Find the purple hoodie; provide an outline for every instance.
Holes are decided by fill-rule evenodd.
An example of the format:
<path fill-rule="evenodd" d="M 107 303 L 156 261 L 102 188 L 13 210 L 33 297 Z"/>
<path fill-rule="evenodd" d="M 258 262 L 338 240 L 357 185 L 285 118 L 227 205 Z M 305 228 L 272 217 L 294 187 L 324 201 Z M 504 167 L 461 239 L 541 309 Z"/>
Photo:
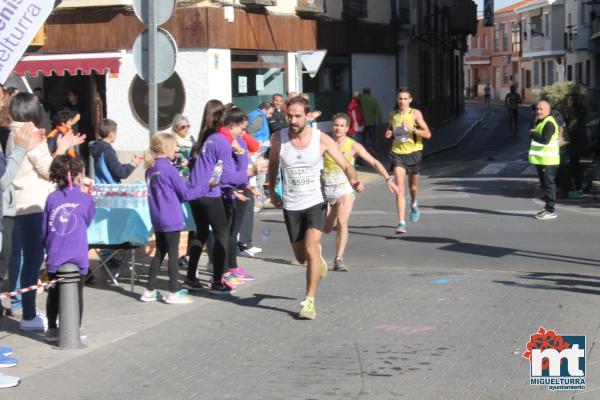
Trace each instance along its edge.
<path fill-rule="evenodd" d="M 248 156 L 248 150 L 246 142 L 239 136 L 238 141 L 239 145 L 245 150 L 244 154 L 239 155 L 234 153 L 233 156 L 234 165 L 232 166 L 239 172 L 243 172 L 245 176 L 244 182 L 240 185 L 236 185 L 221 183 L 221 186 L 223 197 L 227 199 L 233 199 L 235 198 L 232 193 L 232 189 L 244 189 L 247 187 L 249 180 L 247 173 L 248 165 L 249 161 Z"/>
<path fill-rule="evenodd" d="M 155 165 L 147 169 L 145 175 L 148 188 L 148 201 L 150 212 L 151 221 L 155 232 L 171 232 L 182 231 L 185 226 L 181 202 L 186 201 L 188 190 L 183 179 L 179 174 L 177 170 L 166 157 L 155 158 Z"/>
<path fill-rule="evenodd" d="M 219 160 L 223 160 L 223 171 L 221 179 L 221 185 L 237 187 L 243 185 L 247 178 L 247 171 L 238 171 L 233 156 L 233 151 L 230 144 L 226 138 L 217 132 L 210 135 L 203 144 L 201 151 L 197 159 L 193 160 L 192 167 L 188 184 L 188 194 L 187 199 L 191 200 L 203 197 L 221 197 L 221 189 L 220 185 L 210 187 L 209 182 L 215 166 Z"/>
<path fill-rule="evenodd" d="M 59 267 L 66 263 L 72 263 L 79 266 L 80 275 L 86 275 L 89 267 L 87 229 L 90 225 L 95 215 L 95 205 L 91 196 L 82 192 L 79 185 L 75 185 L 71 188 L 66 187 L 58 189 L 48 196 L 43 214 L 42 227 L 42 236 L 47 255 L 46 264 L 49 273 L 56 273 Z"/>

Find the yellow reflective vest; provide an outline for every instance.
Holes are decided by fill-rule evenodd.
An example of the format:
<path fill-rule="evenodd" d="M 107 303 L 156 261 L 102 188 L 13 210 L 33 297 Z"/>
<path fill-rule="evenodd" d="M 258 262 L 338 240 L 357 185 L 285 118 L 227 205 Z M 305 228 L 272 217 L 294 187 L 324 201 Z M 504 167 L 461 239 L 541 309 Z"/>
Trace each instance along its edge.
<path fill-rule="evenodd" d="M 551 123 L 554 127 L 554 132 L 548 144 L 543 144 L 532 139 L 529 152 L 529 163 L 536 165 L 559 165 L 560 161 L 559 154 L 559 135 L 560 129 L 553 116 L 549 115 L 535 126 L 535 130 L 540 138 L 544 128 L 547 123 Z"/>

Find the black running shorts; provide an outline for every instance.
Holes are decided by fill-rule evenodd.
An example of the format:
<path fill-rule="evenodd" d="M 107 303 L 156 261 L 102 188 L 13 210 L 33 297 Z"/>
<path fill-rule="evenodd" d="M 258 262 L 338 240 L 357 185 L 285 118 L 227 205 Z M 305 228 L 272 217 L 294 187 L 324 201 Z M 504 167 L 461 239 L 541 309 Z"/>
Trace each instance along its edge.
<path fill-rule="evenodd" d="M 395 167 L 400 167 L 404 169 L 408 175 L 419 174 L 421 170 L 422 152 L 419 151 L 408 154 L 398 154 L 390 151 L 390 159 L 391 163 L 390 168 L 393 171 Z"/>
<path fill-rule="evenodd" d="M 290 241 L 292 243 L 304 240 L 306 230 L 310 228 L 322 231 L 324 230 L 327 208 L 326 203 L 320 203 L 316 205 L 304 210 L 295 211 L 291 210 L 283 210 L 284 218 Z"/>

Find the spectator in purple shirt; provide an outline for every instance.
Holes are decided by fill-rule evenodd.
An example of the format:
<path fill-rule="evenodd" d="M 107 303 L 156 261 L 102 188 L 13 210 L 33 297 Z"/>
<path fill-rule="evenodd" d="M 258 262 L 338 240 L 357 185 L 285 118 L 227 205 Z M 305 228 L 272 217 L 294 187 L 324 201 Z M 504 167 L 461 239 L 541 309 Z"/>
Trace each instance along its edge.
<path fill-rule="evenodd" d="M 186 200 L 187 188 L 177 169 L 170 162 L 175 159 L 178 148 L 174 136 L 166 133 L 160 133 L 152 137 L 149 149 L 145 153 L 144 157 L 147 170 L 145 175 L 148 188 L 148 200 L 150 215 L 156 238 L 157 247 L 155 255 L 151 261 L 148 281 L 146 289 L 139 300 L 146 302 L 159 300 L 159 294 L 155 287 L 158 273 L 163 260 L 168 253 L 169 256 L 168 266 L 169 278 L 169 293 L 163 300 L 169 304 L 187 304 L 193 302 L 187 290 L 181 289 L 178 280 L 178 265 L 180 233 L 185 227 L 181 203 Z"/>
<path fill-rule="evenodd" d="M 79 290 L 80 325 L 83 312 L 83 289 L 85 280 L 89 267 L 87 230 L 95 215 L 95 205 L 92 197 L 82 191 L 80 185 L 83 178 L 83 163 L 78 159 L 65 155 L 61 155 L 54 158 L 50 166 L 49 175 L 50 181 L 56 184 L 58 188 L 48 196 L 42 218 L 42 236 L 47 255 L 46 262 L 49 279 L 53 280 L 57 278 L 57 273 L 60 266 L 67 263 L 72 263 L 79 267 L 81 278 L 78 284 Z M 46 333 L 46 342 L 51 343 L 57 343 L 59 339 L 57 325 L 60 285 L 55 285 L 49 289 L 46 306 L 48 322 L 48 329 Z"/>
<path fill-rule="evenodd" d="M 192 150 L 192 165 L 188 184 L 190 204 L 197 229 L 195 238 L 191 248 L 187 279 L 185 285 L 198 285 L 196 273 L 202 249 L 208 238 L 210 224 L 214 235 L 213 258 L 213 281 L 211 285 L 211 294 L 227 294 L 232 293 L 234 287 L 223 280 L 224 269 L 227 256 L 230 225 L 221 196 L 221 187 L 241 187 L 247 180 L 247 171 L 238 171 L 233 157 L 234 149 L 239 152 L 240 146 L 234 138 L 242 131 L 247 116 L 243 113 L 225 113 L 222 103 L 217 100 L 210 100 L 205 107 L 203 124 L 204 128 L 200 133 L 199 138 Z"/>

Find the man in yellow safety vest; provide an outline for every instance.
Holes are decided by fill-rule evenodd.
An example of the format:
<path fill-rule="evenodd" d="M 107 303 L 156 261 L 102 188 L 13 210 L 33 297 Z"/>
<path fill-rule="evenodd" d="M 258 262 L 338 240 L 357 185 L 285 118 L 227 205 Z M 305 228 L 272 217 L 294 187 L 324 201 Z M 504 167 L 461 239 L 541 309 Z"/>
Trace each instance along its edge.
<path fill-rule="evenodd" d="M 554 117 L 550 115 L 551 107 L 550 103 L 545 100 L 538 102 L 535 109 L 536 117 L 534 128 L 530 130 L 531 142 L 529 153 L 529 162 L 536 166 L 540 183 L 544 196 L 545 205 L 543 209 L 534 216 L 538 220 L 554 219 L 558 217 L 555 211 L 556 195 L 555 175 L 556 169 L 560 162 L 559 155 L 559 137 L 560 129 Z"/>

